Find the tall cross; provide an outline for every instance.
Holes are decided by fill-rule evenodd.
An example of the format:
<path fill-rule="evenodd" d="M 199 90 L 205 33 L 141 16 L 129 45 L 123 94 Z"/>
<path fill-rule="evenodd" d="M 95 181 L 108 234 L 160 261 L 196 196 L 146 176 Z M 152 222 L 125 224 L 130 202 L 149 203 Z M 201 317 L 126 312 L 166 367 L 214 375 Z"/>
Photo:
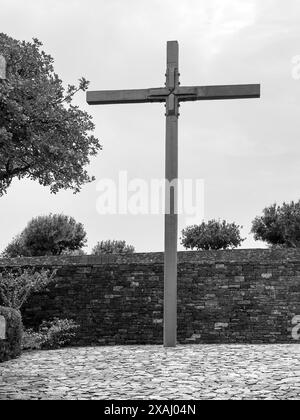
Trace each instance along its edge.
<path fill-rule="evenodd" d="M 0 79 L 5 80 L 6 78 L 6 61 L 4 56 L 0 55 Z"/>
<path fill-rule="evenodd" d="M 87 93 L 87 103 L 92 105 L 136 103 L 161 102 L 166 103 L 166 176 L 166 196 L 164 274 L 164 347 L 175 347 L 177 339 L 177 252 L 178 230 L 177 199 L 176 188 L 178 177 L 178 122 L 180 102 L 202 100 L 260 98 L 260 84 L 240 85 L 208 86 L 180 86 L 179 79 L 179 47 L 177 41 L 169 41 L 167 45 L 167 67 L 165 87 L 150 89 L 91 91 Z"/>

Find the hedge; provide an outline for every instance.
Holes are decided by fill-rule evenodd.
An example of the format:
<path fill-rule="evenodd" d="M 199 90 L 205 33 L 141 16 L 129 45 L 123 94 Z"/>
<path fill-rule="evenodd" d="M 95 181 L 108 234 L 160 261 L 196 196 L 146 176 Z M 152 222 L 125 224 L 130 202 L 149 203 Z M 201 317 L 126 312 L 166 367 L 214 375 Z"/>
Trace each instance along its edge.
<path fill-rule="evenodd" d="M 0 306 L 0 316 L 4 317 L 6 322 L 6 339 L 0 339 L 0 363 L 20 356 L 21 352 L 22 330 L 22 322 L 21 313 L 15 309 L 3 307 Z"/>

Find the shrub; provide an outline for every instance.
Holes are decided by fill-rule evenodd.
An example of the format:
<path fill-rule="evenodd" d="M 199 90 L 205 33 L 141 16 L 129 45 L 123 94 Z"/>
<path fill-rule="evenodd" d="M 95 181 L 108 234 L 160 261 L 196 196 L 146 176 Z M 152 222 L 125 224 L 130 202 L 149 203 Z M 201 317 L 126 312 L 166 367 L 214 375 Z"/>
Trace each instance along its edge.
<path fill-rule="evenodd" d="M 33 269 L 17 269 L 13 270 L 4 270 L 0 275 L 0 299 L 5 306 L 19 310 L 27 300 L 32 293 L 41 291 L 49 284 L 53 281 L 56 273 L 56 271 L 42 270 L 38 272 Z"/>
<path fill-rule="evenodd" d="M 64 347 L 69 344 L 76 334 L 76 329 L 80 328 L 73 320 L 61 319 L 56 318 L 52 321 L 44 321 L 40 327 L 40 331 L 44 336 L 45 338 L 42 345 L 42 348 L 52 349 L 57 348 Z"/>
<path fill-rule="evenodd" d="M 263 215 L 259 217 L 256 217 L 252 224 L 252 229 L 251 231 L 254 235 L 255 240 L 260 240 L 266 242 L 269 246 L 300 248 L 300 199 L 296 204 L 293 200 L 290 204 L 284 202 L 282 206 L 278 206 L 276 203 L 268 207 L 263 210 Z"/>
<path fill-rule="evenodd" d="M 131 245 L 127 245 L 125 241 L 108 240 L 106 241 L 102 241 L 97 243 L 97 245 L 93 248 L 92 253 L 92 255 L 115 254 L 132 254 L 135 252 L 135 248 Z"/>
<path fill-rule="evenodd" d="M 28 330 L 24 330 L 22 338 L 22 350 L 41 350 L 44 338 L 44 337 L 41 333 L 37 332 L 36 332 L 32 329 L 26 329 Z"/>
<path fill-rule="evenodd" d="M 72 320 L 55 318 L 51 321 L 43 321 L 37 333 L 31 329 L 25 331 L 23 337 L 23 342 L 22 346 L 23 350 L 56 349 L 64 347 L 70 344 L 72 340 L 76 335 L 76 330 L 80 327 Z"/>
<path fill-rule="evenodd" d="M 241 226 L 239 226 L 234 223 L 227 223 L 225 220 L 221 222 L 222 221 L 211 220 L 206 223 L 204 222 L 200 225 L 194 225 L 188 227 L 182 231 L 182 244 L 186 249 L 207 250 L 215 250 L 233 248 L 240 246 L 245 239 L 241 239 L 240 232 Z"/>
<path fill-rule="evenodd" d="M 22 322 L 21 315 L 19 311 L 11 308 L 0 307 L 0 316 L 4 317 L 6 324 L 6 336 L 5 340 L 0 339 L 0 362 L 6 361 L 16 357 L 20 356 L 21 352 L 22 330 Z"/>
<path fill-rule="evenodd" d="M 70 250 L 66 250 L 61 253 L 62 256 L 83 256 L 87 255 L 85 251 L 81 249 L 77 250 L 71 251 Z"/>
<path fill-rule="evenodd" d="M 32 256 L 59 255 L 66 251 L 70 252 L 80 250 L 83 248 L 86 242 L 86 233 L 82 224 L 76 222 L 74 218 L 60 214 L 51 214 L 47 216 L 40 216 L 31 220 L 21 234 L 16 237 L 5 249 L 3 255 L 10 258 L 22 256 Z"/>

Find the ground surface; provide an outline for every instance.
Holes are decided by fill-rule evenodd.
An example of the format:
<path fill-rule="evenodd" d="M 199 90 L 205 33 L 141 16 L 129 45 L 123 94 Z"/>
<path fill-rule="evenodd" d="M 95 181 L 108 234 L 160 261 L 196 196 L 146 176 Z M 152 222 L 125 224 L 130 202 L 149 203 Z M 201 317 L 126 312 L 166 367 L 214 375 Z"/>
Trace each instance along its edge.
<path fill-rule="evenodd" d="M 190 345 L 167 350 L 159 346 L 146 346 L 82 348 L 74 348 L 61 350 L 26 353 L 19 359 L 0 364 L 0 399 L 172 399 L 176 400 L 187 399 L 300 399 L 300 345 L 216 345 L 194 346 Z"/>

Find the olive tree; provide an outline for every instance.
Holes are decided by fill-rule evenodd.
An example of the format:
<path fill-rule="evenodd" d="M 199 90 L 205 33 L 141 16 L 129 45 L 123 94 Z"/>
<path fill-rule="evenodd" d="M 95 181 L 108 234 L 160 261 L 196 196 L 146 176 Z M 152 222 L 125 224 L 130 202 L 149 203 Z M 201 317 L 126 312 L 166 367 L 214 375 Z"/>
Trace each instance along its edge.
<path fill-rule="evenodd" d="M 264 209 L 261 216 L 256 217 L 252 223 L 252 229 L 251 231 L 254 235 L 255 240 L 260 240 L 265 242 L 270 246 L 300 248 L 300 200 L 297 202 L 283 203 L 281 206 L 276 204 L 276 203 Z"/>
<path fill-rule="evenodd" d="M 240 232 L 241 226 L 239 226 L 234 223 L 227 223 L 226 221 L 210 220 L 210 221 L 201 223 L 200 225 L 196 225 L 190 226 L 183 230 L 182 233 L 181 243 L 186 249 L 197 250 L 215 250 L 233 248 L 240 246 L 245 239 L 242 239 Z"/>
<path fill-rule="evenodd" d="M 92 255 L 114 254 L 132 254 L 135 252 L 135 248 L 130 245 L 126 245 L 126 241 L 106 240 L 108 241 L 104 241 L 98 242 L 92 251 Z"/>
<path fill-rule="evenodd" d="M 54 71 L 53 58 L 42 50 L 42 43 L 34 38 L 32 42 L 18 41 L 0 32 L 1 79 L 0 77 L 0 196 L 6 193 L 13 179 L 27 178 L 37 181 L 42 185 L 50 187 L 51 192 L 55 193 L 62 189 L 70 189 L 77 193 L 82 185 L 93 180 L 88 174 L 85 168 L 90 163 L 90 157 L 95 156 L 101 148 L 98 139 L 93 136 L 94 126 L 90 115 L 72 103 L 74 96 L 77 92 L 87 90 L 89 82 L 81 77 L 77 86 L 69 85 L 65 89 L 62 81 Z"/>
<path fill-rule="evenodd" d="M 86 232 L 82 224 L 76 222 L 74 218 L 61 214 L 52 214 L 45 216 L 40 216 L 32 219 L 21 233 L 8 245 L 4 251 L 3 256 L 12 258 L 17 257 L 53 255 L 71 255 L 82 254 L 81 250 L 84 246 L 86 242 Z"/>

